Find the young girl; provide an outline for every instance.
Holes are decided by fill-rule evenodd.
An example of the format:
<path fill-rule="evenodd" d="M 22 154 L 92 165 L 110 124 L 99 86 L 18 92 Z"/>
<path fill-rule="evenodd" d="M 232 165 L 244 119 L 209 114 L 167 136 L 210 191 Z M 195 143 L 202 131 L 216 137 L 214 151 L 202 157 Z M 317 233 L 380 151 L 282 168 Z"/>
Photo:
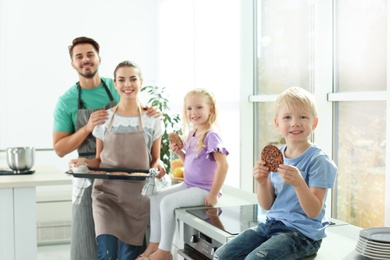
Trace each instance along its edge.
<path fill-rule="evenodd" d="M 97 139 L 96 144 L 96 158 L 92 159 L 79 158 L 69 162 L 78 165 L 86 161 L 88 167 L 113 168 L 133 168 L 142 169 L 157 168 L 160 172 L 158 177 L 162 177 L 165 173 L 160 157 L 160 146 L 164 128 L 163 122 L 159 119 L 147 116 L 141 109 L 137 97 L 142 85 L 142 78 L 140 68 L 128 61 L 124 61 L 117 66 L 114 72 L 114 85 L 120 96 L 119 104 L 108 111 L 108 119 L 105 124 L 97 125 L 92 132 Z M 98 248 L 98 259 L 135 259 L 140 253 L 143 243 L 146 226 L 149 220 L 149 197 L 140 195 L 146 181 L 109 180 L 95 179 L 93 186 L 92 194 L 93 204 L 93 212 Z"/>
<path fill-rule="evenodd" d="M 244 259 L 299 259 L 313 255 L 319 250 L 322 239 L 326 236 L 325 228 L 330 224 L 325 215 L 325 202 L 328 189 L 333 187 L 337 174 L 337 166 L 321 149 L 310 141 L 310 136 L 317 126 L 318 122 L 317 110 L 314 97 L 307 91 L 298 87 L 293 87 L 284 91 L 276 100 L 276 112 L 274 120 L 275 125 L 286 141 L 286 145 L 280 148 L 284 158 L 284 164 L 280 164 L 276 172 L 270 172 L 264 161 L 258 160 L 253 170 L 254 177 L 258 183 L 257 197 L 260 206 L 267 211 L 265 223 L 259 223 L 258 227 L 247 229 L 236 237 L 217 249 L 214 255 L 215 260 L 233 259 L 237 260 Z"/>
<path fill-rule="evenodd" d="M 185 173 L 184 178 L 184 182 L 170 187 L 150 197 L 151 205 L 151 217 L 150 215 L 151 228 L 150 243 L 145 251 L 138 259 L 168 260 L 172 258 L 171 250 L 175 227 L 174 210 L 180 207 L 200 206 L 201 205 L 212 206 L 216 204 L 221 193 L 221 188 L 224 182 L 228 168 L 228 164 L 226 158 L 228 151 L 226 150 L 220 137 L 213 128 L 217 115 L 216 102 L 212 94 L 204 89 L 195 89 L 186 94 L 184 101 L 184 123 L 185 129 L 189 133 L 182 150 L 175 144 L 171 143 L 170 148 L 184 163 Z"/>

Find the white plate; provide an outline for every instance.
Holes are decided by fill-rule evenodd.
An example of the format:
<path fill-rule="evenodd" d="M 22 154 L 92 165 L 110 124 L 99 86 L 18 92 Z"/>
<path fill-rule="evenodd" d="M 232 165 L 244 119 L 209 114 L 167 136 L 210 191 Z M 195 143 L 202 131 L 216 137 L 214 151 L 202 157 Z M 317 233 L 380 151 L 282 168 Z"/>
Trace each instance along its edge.
<path fill-rule="evenodd" d="M 380 260 L 388 260 L 390 256 L 390 255 L 385 254 L 375 253 L 368 252 L 364 250 L 357 246 L 356 249 L 357 252 L 362 255 L 368 257 Z"/>
<path fill-rule="evenodd" d="M 375 249 L 379 249 L 383 250 L 388 251 L 390 252 L 390 247 L 385 245 L 382 245 L 374 244 L 370 241 L 365 241 L 360 239 L 357 243 L 364 247 L 369 247 Z"/>
<path fill-rule="evenodd" d="M 359 243 L 363 244 L 362 245 L 371 247 L 376 248 L 387 250 L 390 250 L 390 244 L 386 243 L 374 242 L 376 241 L 369 240 L 365 238 L 361 237 L 360 238 L 358 242 Z"/>
<path fill-rule="evenodd" d="M 359 242 L 356 246 L 356 247 L 360 249 L 364 252 L 366 251 L 370 253 L 373 253 L 386 255 L 390 257 L 390 252 L 389 250 L 385 250 L 376 248 L 374 248 L 360 244 Z"/>
<path fill-rule="evenodd" d="M 383 227 L 377 228 L 373 227 L 375 228 L 367 228 L 360 231 L 360 236 L 367 238 L 367 239 L 383 243 L 390 243 L 390 227 Z"/>

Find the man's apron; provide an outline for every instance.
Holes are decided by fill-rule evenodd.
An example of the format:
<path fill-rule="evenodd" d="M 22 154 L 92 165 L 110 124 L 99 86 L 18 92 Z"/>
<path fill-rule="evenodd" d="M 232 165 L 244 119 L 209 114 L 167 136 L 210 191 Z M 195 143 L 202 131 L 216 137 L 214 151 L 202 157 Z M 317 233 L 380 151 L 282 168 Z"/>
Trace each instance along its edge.
<path fill-rule="evenodd" d="M 104 234 L 109 234 L 128 244 L 139 246 L 143 245 L 144 236 L 147 224 L 149 221 L 149 198 L 140 194 L 146 181 L 140 181 L 96 179 L 93 186 L 92 196 L 93 200 L 93 214 L 95 222 L 96 236 Z M 116 110 L 115 110 L 108 128 L 102 148 L 100 168 L 125 168 L 150 169 L 149 152 L 144 137 L 142 128 L 141 111 L 139 117 L 139 132 L 118 133 L 112 132 L 112 125 Z"/>
<path fill-rule="evenodd" d="M 90 186 L 84 190 L 80 204 L 72 204 L 72 223 L 71 246 L 71 260 L 86 260 L 97 259 L 97 248 L 92 210 L 92 201 L 91 196 L 92 186 Z M 92 113 L 99 109 L 86 109 L 81 99 L 81 88 L 78 82 L 77 84 L 78 90 L 78 111 L 76 125 L 76 131 L 86 125 Z M 96 140 L 91 133 L 78 149 L 79 157 L 95 158 L 96 154 Z M 105 82 L 101 80 L 106 91 L 110 99 L 110 102 L 100 109 L 106 110 L 117 105 Z"/>

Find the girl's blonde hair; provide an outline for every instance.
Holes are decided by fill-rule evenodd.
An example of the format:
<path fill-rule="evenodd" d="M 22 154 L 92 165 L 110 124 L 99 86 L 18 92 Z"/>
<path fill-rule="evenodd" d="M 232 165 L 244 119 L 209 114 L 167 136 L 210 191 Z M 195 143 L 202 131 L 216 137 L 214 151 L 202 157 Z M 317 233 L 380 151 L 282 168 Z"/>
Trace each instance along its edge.
<path fill-rule="evenodd" d="M 188 118 L 186 113 L 187 109 L 186 99 L 190 96 L 192 95 L 196 95 L 203 96 L 205 99 L 210 108 L 210 115 L 207 122 L 208 126 L 208 130 L 209 130 L 214 127 L 218 128 L 217 123 L 217 115 L 218 111 L 215 97 L 214 96 L 211 92 L 203 88 L 197 88 L 190 91 L 186 94 L 184 98 L 183 117 L 183 133 L 188 137 L 185 139 L 189 139 L 188 135 L 193 128 Z M 204 142 L 207 132 L 206 130 L 198 140 L 194 151 L 198 152 L 205 147 Z"/>
<path fill-rule="evenodd" d="M 277 99 L 275 103 L 275 117 L 277 117 L 282 107 L 286 106 L 290 109 L 302 109 L 309 110 L 313 117 L 317 117 L 317 111 L 315 99 L 313 95 L 305 89 L 298 87 L 290 87 L 280 94 Z"/>

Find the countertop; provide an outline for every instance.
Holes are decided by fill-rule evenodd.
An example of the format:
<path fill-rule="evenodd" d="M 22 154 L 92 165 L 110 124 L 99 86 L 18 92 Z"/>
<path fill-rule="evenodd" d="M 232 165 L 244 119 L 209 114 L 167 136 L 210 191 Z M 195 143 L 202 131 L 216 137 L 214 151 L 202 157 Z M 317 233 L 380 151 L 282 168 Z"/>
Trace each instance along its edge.
<path fill-rule="evenodd" d="M 29 187 L 57 185 L 70 184 L 72 183 L 72 177 L 68 175 L 63 171 L 54 166 L 46 165 L 40 166 L 42 165 L 31 168 L 36 171 L 32 174 L 16 175 L 0 175 L 0 189 L 3 188 Z"/>

